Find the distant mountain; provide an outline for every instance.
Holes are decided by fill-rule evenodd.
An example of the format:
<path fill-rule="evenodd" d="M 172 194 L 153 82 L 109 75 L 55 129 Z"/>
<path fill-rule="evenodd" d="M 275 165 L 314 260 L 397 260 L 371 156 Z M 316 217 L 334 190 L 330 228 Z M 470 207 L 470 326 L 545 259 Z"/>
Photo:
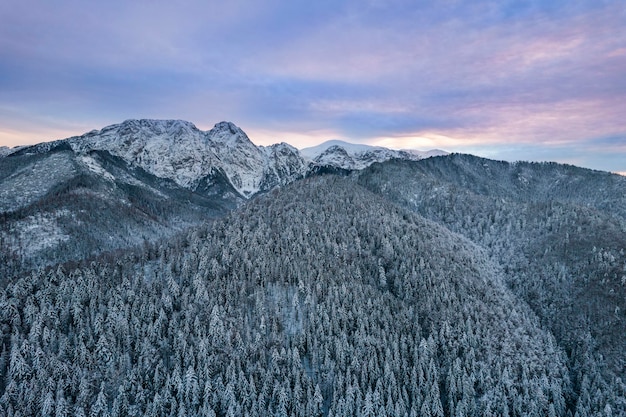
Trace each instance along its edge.
<path fill-rule="evenodd" d="M 418 160 L 433 156 L 446 155 L 448 152 L 437 150 L 432 150 L 424 152 L 415 150 L 394 150 L 382 147 L 351 143 L 338 140 L 330 140 L 316 146 L 302 149 L 301 154 L 316 165 L 321 166 L 328 166 L 348 170 L 359 170 L 367 167 L 376 162 L 384 162 L 391 159 Z"/>
<path fill-rule="evenodd" d="M 104 150 L 160 178 L 170 179 L 182 187 L 194 190 L 207 178 L 214 176 L 219 171 L 225 173 L 228 181 L 241 196 L 247 198 L 261 191 L 266 191 L 277 185 L 295 180 L 304 176 L 306 169 L 304 161 L 299 158 L 296 149 L 285 145 L 282 154 L 293 153 L 291 158 L 279 158 L 276 153 L 266 152 L 261 148 L 254 145 L 243 131 L 232 123 L 224 122 L 216 124 L 214 128 L 206 132 L 197 129 L 192 123 L 179 120 L 130 120 L 79 136 L 52 143 L 40 144 L 20 151 L 21 153 L 46 152 L 51 146 L 55 146 L 59 143 L 67 143 L 76 153 L 98 150 Z M 277 172 L 287 176 L 277 178 Z M 283 163 L 293 164 L 289 166 L 282 166 Z"/>
<path fill-rule="evenodd" d="M 244 198 L 249 198 L 259 192 L 267 191 L 279 185 L 284 185 L 301 178 L 321 167 L 331 167 L 347 170 L 363 169 L 375 162 L 382 162 L 392 159 L 418 160 L 426 157 L 447 154 L 443 151 L 435 150 L 424 152 L 409 150 L 393 150 L 382 147 L 354 144 L 336 140 L 300 151 L 284 142 L 267 147 L 255 146 L 240 128 L 229 122 L 219 122 L 209 131 L 201 131 L 192 123 L 180 120 L 157 120 L 144 119 L 127 121 L 89 132 L 83 135 L 62 140 L 12 149 L 4 147 L 0 150 L 0 156 L 42 154 L 63 145 L 80 154 L 91 151 L 104 151 L 121 158 L 132 166 L 139 167 L 156 177 L 170 179 L 180 186 L 195 191 L 205 178 L 213 176 L 222 171 L 234 189 Z"/>

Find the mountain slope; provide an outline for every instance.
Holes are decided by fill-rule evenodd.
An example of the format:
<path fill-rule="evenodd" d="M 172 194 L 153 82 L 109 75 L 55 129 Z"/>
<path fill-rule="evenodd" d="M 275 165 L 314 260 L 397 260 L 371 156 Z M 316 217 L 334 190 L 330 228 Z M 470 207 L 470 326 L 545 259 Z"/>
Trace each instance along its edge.
<path fill-rule="evenodd" d="M 446 185 L 442 191 L 453 193 L 457 191 L 500 198 L 535 202 L 556 201 L 600 209 L 612 215 L 616 214 L 626 219 L 626 180 L 623 176 L 552 162 L 544 163 L 522 162 L 511 163 L 491 160 L 470 155 L 454 154 L 447 156 L 424 159 L 417 164 L 395 164 L 411 170 L 406 172 L 413 183 L 428 183 L 434 185 Z"/>
<path fill-rule="evenodd" d="M 509 287 L 532 307 L 569 355 L 572 375 L 578 395 L 580 410 L 590 410 L 592 406 L 585 402 L 597 389 L 605 398 L 620 397 L 626 372 L 626 363 L 623 353 L 626 349 L 626 269 L 626 237 L 626 220 L 623 203 L 626 196 L 626 179 L 616 175 L 557 164 L 505 163 L 464 155 L 452 155 L 415 162 L 396 161 L 375 165 L 355 175 L 359 183 L 399 205 L 408 208 L 466 237 L 487 250 L 493 260 L 502 266 Z M 626 413 L 626 402 L 613 403 L 613 407 Z"/>
<path fill-rule="evenodd" d="M 384 148 L 333 141 L 301 151 L 285 143 L 276 144 L 268 147 L 255 146 L 241 129 L 229 122 L 218 122 L 213 129 L 205 132 L 200 130 L 192 123 L 180 120 L 131 120 L 71 138 L 12 149 L 4 148 L 0 154 L 0 165 L 13 166 L 12 159 L 21 156 L 43 155 L 58 149 L 72 150 L 79 155 L 93 151 L 105 151 L 123 160 L 131 166 L 139 168 L 157 177 L 174 181 L 177 185 L 195 192 L 202 183 L 210 182 L 210 178 L 224 174 L 232 187 L 241 197 L 248 198 L 281 185 L 285 185 L 318 171 L 320 167 L 330 167 L 346 170 L 362 169 L 374 163 L 394 159 L 415 160 L 441 153 L 443 151 L 431 151 L 424 153 L 413 151 L 397 151 Z M 12 183 L 4 184 L 4 177 L 0 183 L 0 210 L 10 210 Z M 22 182 L 29 192 L 23 197 L 34 201 L 46 187 L 44 184 Z M 56 169 L 49 166 L 52 177 L 47 180 L 48 185 L 64 179 L 54 177 Z M 63 167 L 59 167 L 60 172 L 68 171 Z M 22 198 L 15 193 L 14 198 Z"/>
<path fill-rule="evenodd" d="M 23 278 L 0 293 L 0 316 L 6 349 L 1 363 L 0 408 L 35 415 L 43 412 L 125 415 L 343 415 L 437 415 L 564 415 L 570 389 L 563 356 L 529 309 L 506 289 L 500 271 L 476 245 L 419 216 L 395 207 L 344 178 L 325 177 L 305 180 L 255 199 L 205 230 L 197 230 L 165 247 L 153 247 L 142 257 L 118 259 L 115 265 L 92 263 L 70 271 L 56 270 Z"/>
<path fill-rule="evenodd" d="M 132 247 L 169 236 L 184 229 L 221 216 L 238 204 L 241 200 L 224 175 L 218 172 L 211 178 L 205 178 L 200 192 L 193 192 L 179 186 L 170 180 L 156 177 L 140 168 L 130 166 L 127 162 L 105 151 L 75 152 L 64 142 L 44 153 L 20 153 L 4 158 L 0 164 L 0 173 L 4 179 L 0 183 L 0 221 L 1 275 L 7 278 L 22 271 L 69 260 L 80 260 L 107 251 Z"/>

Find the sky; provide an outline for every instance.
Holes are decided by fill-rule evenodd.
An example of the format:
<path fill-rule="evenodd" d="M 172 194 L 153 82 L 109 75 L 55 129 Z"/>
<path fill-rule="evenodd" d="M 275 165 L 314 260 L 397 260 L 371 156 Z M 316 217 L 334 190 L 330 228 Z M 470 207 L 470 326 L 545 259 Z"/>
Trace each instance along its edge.
<path fill-rule="evenodd" d="M 332 139 L 397 148 L 439 149 L 507 160 L 556 161 L 596 169 L 626 173 L 626 1 L 583 0 L 469 0 L 351 0 L 228 0 L 135 1 L 131 0 L 3 0 L 0 4 L 0 146 L 15 146 L 69 137 L 129 119 L 144 118 L 189 120 L 205 131 L 223 119 L 239 125 L 257 145 L 284 141 L 301 148 Z"/>

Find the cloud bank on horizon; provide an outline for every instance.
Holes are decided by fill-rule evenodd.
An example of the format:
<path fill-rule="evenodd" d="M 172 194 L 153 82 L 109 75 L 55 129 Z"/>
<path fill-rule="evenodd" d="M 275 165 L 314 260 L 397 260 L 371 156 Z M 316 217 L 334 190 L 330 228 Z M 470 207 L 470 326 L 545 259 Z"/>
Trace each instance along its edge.
<path fill-rule="evenodd" d="M 263 144 L 285 141 L 304 148 L 331 138 L 398 148 L 443 149 L 508 160 L 551 160 L 611 171 L 626 171 L 626 2 L 606 0 L 455 1 L 375 0 L 321 1 L 237 0 L 226 2 L 191 0 L 176 2 L 155 1 L 7 0 L 0 4 L 0 145 L 11 146 L 67 137 L 130 118 L 180 118 L 209 129 L 216 121 L 229 120 L 241 126 L 255 142 Z"/>

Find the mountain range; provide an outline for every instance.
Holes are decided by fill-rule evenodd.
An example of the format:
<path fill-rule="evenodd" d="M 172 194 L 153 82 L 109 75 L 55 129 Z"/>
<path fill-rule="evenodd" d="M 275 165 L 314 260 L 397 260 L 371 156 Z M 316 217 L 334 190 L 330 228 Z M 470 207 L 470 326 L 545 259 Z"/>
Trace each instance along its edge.
<path fill-rule="evenodd" d="M 210 182 L 220 177 L 231 185 L 239 197 L 248 198 L 256 194 L 304 177 L 313 170 L 320 167 L 332 167 L 345 170 L 362 169 L 374 163 L 394 159 L 418 160 L 426 157 L 446 154 L 442 151 L 396 151 L 381 147 L 351 144 L 343 141 L 329 141 L 313 148 L 307 148 L 300 151 L 284 142 L 266 147 L 254 145 L 242 130 L 231 122 L 221 122 L 209 131 L 202 131 L 190 122 L 178 120 L 144 120 L 130 120 L 76 137 L 10 150 L 5 148 L 2 155 L 12 157 L 45 154 L 56 149 L 70 149 L 79 156 L 95 151 L 105 151 L 134 167 L 140 168 L 157 177 L 171 180 L 181 187 L 195 191 L 204 182 Z M 83 158 L 83 165 L 95 173 L 104 174 L 97 162 Z"/>
<path fill-rule="evenodd" d="M 201 131 L 189 122 L 177 120 L 129 120 L 72 138 L 5 150 L 0 165 L 0 214 L 4 219 L 1 233 L 4 250 L 5 264 L 18 263 L 26 268 L 96 255 L 102 251 L 134 246 L 179 232 L 189 226 L 221 216 L 251 197 L 324 170 L 350 170 L 396 158 L 418 159 L 443 152 L 420 153 L 336 142 L 328 142 L 314 149 L 300 151 L 284 142 L 266 147 L 254 145 L 242 130 L 230 122 L 221 122 L 209 131 Z"/>
<path fill-rule="evenodd" d="M 205 133 L 185 121 L 131 120 L 80 136 L 26 147 L 0 150 L 0 318 L 2 351 L 0 355 L 0 415 L 104 415 L 485 416 L 626 416 L 626 177 L 562 164 L 494 161 L 469 155 L 397 150 L 332 141 L 301 151 L 285 143 L 256 147 L 236 125 L 223 121 Z"/>

